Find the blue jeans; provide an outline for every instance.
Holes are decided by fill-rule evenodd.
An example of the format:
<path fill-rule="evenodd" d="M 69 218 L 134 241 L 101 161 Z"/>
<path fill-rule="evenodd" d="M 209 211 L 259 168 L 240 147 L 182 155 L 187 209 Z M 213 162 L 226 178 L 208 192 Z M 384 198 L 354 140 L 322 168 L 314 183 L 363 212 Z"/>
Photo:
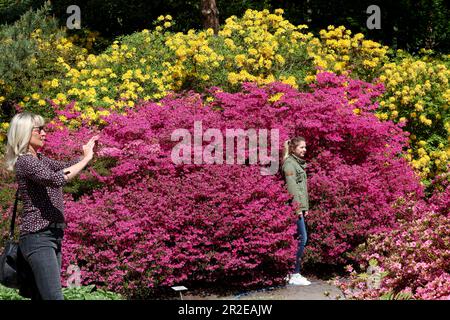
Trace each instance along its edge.
<path fill-rule="evenodd" d="M 306 245 L 307 241 L 307 232 L 304 217 L 304 211 L 302 216 L 298 218 L 297 223 L 298 243 L 298 247 L 296 256 L 295 269 L 294 273 L 300 273 L 301 267 L 301 259 L 303 255 L 304 249 Z"/>
<path fill-rule="evenodd" d="M 22 235 L 19 240 L 19 248 L 26 264 L 23 268 L 30 274 L 28 282 L 32 300 L 64 300 L 60 278 L 61 270 L 61 246 L 64 233 L 63 229 L 57 228 L 51 228 L 39 232 Z"/>

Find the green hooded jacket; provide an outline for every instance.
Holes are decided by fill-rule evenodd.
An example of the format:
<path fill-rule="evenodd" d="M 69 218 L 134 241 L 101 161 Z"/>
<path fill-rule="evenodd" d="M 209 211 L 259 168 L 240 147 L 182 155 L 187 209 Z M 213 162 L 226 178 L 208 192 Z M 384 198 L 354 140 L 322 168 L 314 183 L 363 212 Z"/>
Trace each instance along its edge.
<path fill-rule="evenodd" d="M 305 160 L 301 159 L 291 153 L 286 159 L 283 164 L 282 168 L 283 172 L 286 182 L 288 191 L 293 197 L 293 201 L 299 203 L 299 206 L 302 211 L 309 210 L 309 200 L 307 186 L 307 177 L 305 169 L 307 165 Z"/>

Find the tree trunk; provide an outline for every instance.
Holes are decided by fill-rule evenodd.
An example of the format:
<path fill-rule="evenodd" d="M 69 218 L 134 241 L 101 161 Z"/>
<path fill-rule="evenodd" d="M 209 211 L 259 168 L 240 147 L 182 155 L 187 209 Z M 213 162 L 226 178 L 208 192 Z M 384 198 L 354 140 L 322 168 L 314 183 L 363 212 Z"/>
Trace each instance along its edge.
<path fill-rule="evenodd" d="M 213 29 L 215 34 L 217 34 L 219 30 L 219 14 L 216 3 L 216 0 L 201 0 L 201 11 L 203 19 L 203 25 L 204 29 L 212 28 Z"/>

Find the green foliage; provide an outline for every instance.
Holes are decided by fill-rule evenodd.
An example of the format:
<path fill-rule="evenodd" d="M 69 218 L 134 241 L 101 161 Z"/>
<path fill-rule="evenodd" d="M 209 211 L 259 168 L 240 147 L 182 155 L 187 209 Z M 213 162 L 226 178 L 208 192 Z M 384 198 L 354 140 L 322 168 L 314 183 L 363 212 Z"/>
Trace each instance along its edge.
<path fill-rule="evenodd" d="M 294 1 L 288 1 L 270 0 L 270 5 L 274 8 L 284 8 L 288 20 L 308 24 L 311 30 L 316 32 L 330 25 L 343 25 L 355 32 L 361 32 L 371 39 L 392 47 L 405 49 L 411 52 L 417 52 L 422 48 L 432 49 L 444 53 L 448 52 L 450 43 L 448 39 L 450 31 L 450 22 L 448 18 L 450 9 L 448 1 L 440 0 L 410 0 L 388 1 L 358 0 L 338 0 L 328 1 L 320 0 L 310 1 L 306 0 Z M 381 29 L 369 30 L 365 24 L 370 15 L 365 12 L 370 5 L 379 5 L 381 13 Z"/>
<path fill-rule="evenodd" d="M 8 120 L 15 114 L 14 105 L 21 99 L 31 92 L 41 92 L 44 81 L 49 81 L 55 78 L 61 78 L 67 71 L 66 66 L 58 63 L 56 59 L 60 58 L 69 63 L 74 63 L 81 52 L 81 48 L 76 47 L 65 38 L 65 32 L 58 27 L 58 21 L 49 15 L 51 8 L 47 2 L 41 9 L 28 11 L 17 21 L 12 25 L 4 25 L 0 27 L 0 103 L 3 102 L 0 120 Z M 54 116 L 52 108 L 46 104 L 43 99 L 41 104 L 35 103 L 29 111 L 39 113 L 50 118 Z"/>
<path fill-rule="evenodd" d="M 0 84 L 0 95 L 6 98 L 0 116 L 7 118 L 13 115 L 12 104 L 7 101 L 14 101 L 24 96 L 28 92 L 38 90 L 37 85 L 47 72 L 51 71 L 51 67 L 37 63 L 37 57 L 39 50 L 37 41 L 32 36 L 33 32 L 37 29 L 41 30 L 43 36 L 48 38 L 57 36 L 59 32 L 56 19 L 47 18 L 50 8 L 48 3 L 43 8 L 36 11 L 30 10 L 25 13 L 21 18 L 12 25 L 5 25 L 0 27 L 0 73 L 2 77 Z"/>
<path fill-rule="evenodd" d="M 93 285 L 86 286 L 69 288 L 64 288 L 63 293 L 66 300 L 123 300 L 124 298 L 120 295 L 113 292 L 107 291 L 102 289 L 98 289 Z"/>
<path fill-rule="evenodd" d="M 86 173 L 87 178 L 81 179 L 78 176 L 71 181 L 69 185 L 64 188 L 64 192 L 69 193 L 73 196 L 75 201 L 76 201 L 81 197 L 86 194 L 91 194 L 94 189 L 99 189 L 105 185 L 99 181 L 94 177 L 90 173 Z M 112 158 L 104 157 L 95 161 L 93 165 L 93 169 L 101 176 L 106 176 L 110 175 L 109 167 L 110 168 L 114 167 L 117 161 Z"/>
<path fill-rule="evenodd" d="M 27 300 L 18 294 L 18 290 L 8 288 L 1 285 L 0 286 L 0 300 Z"/>
<path fill-rule="evenodd" d="M 380 300 L 412 300 L 412 295 L 408 293 L 403 293 L 401 292 L 396 294 L 391 291 L 385 294 L 380 297 Z"/>
<path fill-rule="evenodd" d="M 68 16 L 66 10 L 69 5 L 75 4 L 79 6 L 81 11 L 81 27 L 86 28 L 100 32 L 104 37 L 112 39 L 120 35 L 130 34 L 138 30 L 149 28 L 154 20 L 160 15 L 164 15 L 171 14 L 177 17 L 177 24 L 180 30 L 186 31 L 191 28 L 199 29 L 202 25 L 201 22 L 200 1 L 196 0 L 188 0 L 184 1 L 176 0 L 155 1 L 127 0 L 100 1 L 96 0 L 79 1 L 67 0 L 59 0 L 52 4 L 56 15 L 61 21 L 61 23 L 65 22 Z"/>
<path fill-rule="evenodd" d="M 2 179 L 1 183 L 0 181 L 0 186 L 2 187 L 0 190 L 0 210 L 4 210 L 8 209 L 11 204 L 13 203 L 16 190 L 9 188 L 10 184 Z"/>
<path fill-rule="evenodd" d="M 285 10 L 287 20 L 297 24 L 308 24 L 314 33 L 331 25 L 344 25 L 355 32 L 362 32 L 369 38 L 390 46 L 416 52 L 423 47 L 441 52 L 448 52 L 449 46 L 448 36 L 450 32 L 449 7 L 448 1 L 440 0 L 411 0 L 389 1 L 357 0 L 299 0 L 295 1 L 277 0 L 236 0 L 222 1 L 218 0 L 217 5 L 221 25 L 229 17 L 233 15 L 241 16 L 248 9 L 260 10 L 281 8 Z M 202 18 L 199 0 L 177 0 L 155 1 L 148 2 L 140 0 L 117 0 L 109 1 L 87 0 L 79 4 L 82 14 L 82 27 L 98 31 L 104 36 L 111 39 L 119 35 L 128 34 L 149 27 L 158 16 L 170 14 L 175 18 L 175 26 L 173 30 L 185 32 L 190 29 L 202 29 Z M 369 16 L 366 12 L 367 8 L 372 4 L 379 5 L 381 12 L 381 29 L 367 30 L 366 22 Z M 63 24 L 68 16 L 66 12 L 67 6 L 78 3 L 72 0 L 60 0 L 52 4 L 55 14 Z"/>
<path fill-rule="evenodd" d="M 36 9 L 42 6 L 46 0 L 0 0 L 0 21 L 4 23 L 12 23 L 18 19 L 29 9 Z"/>
<path fill-rule="evenodd" d="M 397 41 L 397 46 L 405 49 L 411 52 L 417 52 L 422 48 L 430 49 L 446 53 L 450 48 L 448 39 L 450 31 L 450 20 L 448 19 L 450 12 L 450 7 L 448 1 L 440 0 L 403 0 L 397 2 L 396 13 L 400 14 L 395 20 L 394 16 L 390 17 L 390 24 L 397 27 L 398 31 L 394 36 Z"/>
<path fill-rule="evenodd" d="M 120 295 L 113 292 L 108 291 L 96 288 L 93 284 L 88 286 L 77 287 L 69 288 L 63 288 L 63 293 L 65 300 L 123 300 L 124 298 Z M 24 298 L 18 294 L 18 290 L 8 288 L 0 285 L 0 300 L 30 300 L 25 298 Z"/>

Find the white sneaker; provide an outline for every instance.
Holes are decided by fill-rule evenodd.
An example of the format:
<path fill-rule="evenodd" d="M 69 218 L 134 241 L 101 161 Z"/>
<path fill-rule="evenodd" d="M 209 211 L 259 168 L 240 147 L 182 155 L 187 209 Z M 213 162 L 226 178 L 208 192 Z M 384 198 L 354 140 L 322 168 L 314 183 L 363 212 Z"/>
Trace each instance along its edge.
<path fill-rule="evenodd" d="M 307 283 L 308 283 L 309 286 L 311 283 L 308 279 L 301 275 L 300 274 L 300 278 L 302 279 Z"/>
<path fill-rule="evenodd" d="M 288 283 L 292 285 L 301 285 L 306 286 L 311 284 L 311 282 L 310 282 L 305 278 L 298 273 L 297 273 L 287 277 L 289 278 Z"/>

